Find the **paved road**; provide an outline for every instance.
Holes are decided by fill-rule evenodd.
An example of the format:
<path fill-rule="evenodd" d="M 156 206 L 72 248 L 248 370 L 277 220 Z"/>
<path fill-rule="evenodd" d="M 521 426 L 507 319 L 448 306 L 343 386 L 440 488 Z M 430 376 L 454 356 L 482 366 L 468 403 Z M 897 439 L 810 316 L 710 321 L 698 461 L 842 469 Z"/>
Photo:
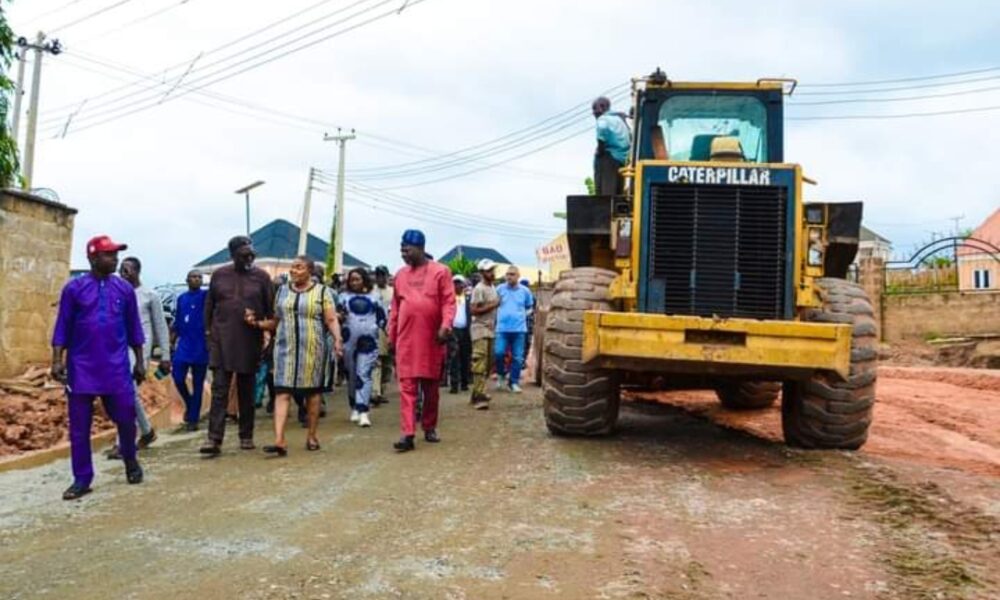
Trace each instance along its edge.
<path fill-rule="evenodd" d="M 931 481 L 931 474 L 856 455 L 797 452 L 698 420 L 670 407 L 637 405 L 624 412 L 620 435 L 608 440 L 559 439 L 548 435 L 541 420 L 538 389 L 519 396 L 501 395 L 490 412 L 471 411 L 459 397 L 445 397 L 441 445 L 420 444 L 416 452 L 396 456 L 389 447 L 396 436 L 396 402 L 375 412 L 375 428 L 358 430 L 336 413 L 321 428 L 322 451 L 307 454 L 297 428 L 288 459 L 268 459 L 258 452 L 240 452 L 228 439 L 223 457 L 206 460 L 196 454 L 200 436 L 167 436 L 144 456 L 148 477 L 143 486 L 126 486 L 121 465 L 105 464 L 91 496 L 70 504 L 58 499 L 69 478 L 65 461 L 29 471 L 0 474 L 0 598 L 846 598 L 984 598 L 997 595 L 997 479 L 948 472 Z M 270 440 L 268 420 L 258 419 L 261 443 Z"/>

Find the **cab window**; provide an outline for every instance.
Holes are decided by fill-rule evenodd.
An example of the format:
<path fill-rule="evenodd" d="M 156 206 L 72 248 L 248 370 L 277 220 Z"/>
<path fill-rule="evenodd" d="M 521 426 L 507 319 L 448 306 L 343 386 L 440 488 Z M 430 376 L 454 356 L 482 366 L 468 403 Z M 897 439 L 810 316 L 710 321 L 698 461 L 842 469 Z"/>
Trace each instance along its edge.
<path fill-rule="evenodd" d="M 751 96 L 693 94 L 671 96 L 662 102 L 659 113 L 658 122 L 669 159 L 675 161 L 708 161 L 711 157 L 712 140 L 718 137 L 734 137 L 739 140 L 745 160 L 751 162 L 768 162 L 767 133 L 767 112 L 762 100 Z"/>

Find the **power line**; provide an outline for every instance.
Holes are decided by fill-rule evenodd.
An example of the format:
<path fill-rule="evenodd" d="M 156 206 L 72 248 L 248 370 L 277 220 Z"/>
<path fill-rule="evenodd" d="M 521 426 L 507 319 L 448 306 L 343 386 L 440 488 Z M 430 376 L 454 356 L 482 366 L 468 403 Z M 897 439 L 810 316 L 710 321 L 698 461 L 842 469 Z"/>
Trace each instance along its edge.
<path fill-rule="evenodd" d="M 1000 70 L 1000 66 L 942 74 L 906 77 L 902 78 L 851 82 L 821 83 L 808 83 L 800 84 L 799 87 L 809 88 L 814 87 L 851 87 L 888 84 L 951 78 L 996 71 Z"/>
<path fill-rule="evenodd" d="M 96 39 L 108 36 L 153 19 L 161 15 L 195 1 L 193 0 L 179 0 L 169 5 L 121 24 L 108 29 L 79 41 L 77 44 L 85 44 Z"/>
<path fill-rule="evenodd" d="M 388 187 L 382 189 L 389 190 L 405 189 L 423 186 L 459 178 L 474 174 L 501 165 L 518 160 L 545 150 L 587 133 L 593 132 L 593 127 L 588 126 L 587 128 L 576 131 L 566 136 L 537 148 L 524 152 L 517 156 L 500 161 L 484 167 L 479 167 L 451 175 L 410 184 Z"/>
<path fill-rule="evenodd" d="M 348 11 L 353 8 L 374 0 L 356 0 L 350 4 L 314 19 L 309 23 L 297 26 L 290 30 L 202 65 L 195 73 L 201 73 L 228 61 L 231 61 L 265 46 L 274 41 L 294 34 L 311 25 Z M 108 107 L 109 110 L 100 111 L 89 118 L 98 117 L 139 104 L 149 99 L 141 98 L 119 107 L 112 107 L 137 96 L 143 96 L 144 90 L 136 90 L 95 104 L 94 108 Z M 286 17 L 242 36 L 226 44 L 218 46 L 202 53 L 203 56 L 211 56 L 240 42 L 257 36 L 287 21 L 291 17 Z M 324 29 L 334 27 L 350 20 L 357 15 L 352 16 L 325 26 L 299 38 L 293 39 L 291 44 Z M 178 71 L 189 64 L 190 59 L 181 63 L 177 63 L 163 70 L 163 77 L 165 80 L 171 71 Z M 212 73 L 201 78 L 213 77 L 246 61 L 218 68 Z M 329 3 L 334 0 L 322 0 L 311 7 L 314 7 Z M 382 5 L 393 0 L 382 0 Z M 307 12 L 311 6 L 298 13 Z M 258 53 L 251 60 L 262 55 Z M 369 7 L 368 11 L 376 7 Z"/>
<path fill-rule="evenodd" d="M 489 218 L 490 222 L 508 230 L 539 233 L 550 231 L 546 228 L 524 225 L 519 222 L 493 218 L 478 214 L 469 213 L 410 198 L 381 189 L 346 181 L 345 185 L 355 192 L 361 194 L 374 195 L 400 206 L 433 216 L 444 218 L 453 221 L 463 221 L 473 224 L 478 224 Z M 316 180 L 329 185 L 335 185 L 336 181 L 330 174 L 317 169 Z"/>
<path fill-rule="evenodd" d="M 1000 86 L 991 86 L 989 87 L 936 94 L 930 94 L 914 96 L 885 98 L 853 99 L 848 99 L 821 101 L 796 102 L 791 100 L 787 103 L 791 106 L 808 106 L 865 103 L 902 102 L 951 97 L 991 92 L 1000 90 Z"/>
<path fill-rule="evenodd" d="M 58 32 L 101 15 L 133 1 L 134 0 L 118 0 L 118 1 L 74 20 L 57 27 L 50 29 L 49 34 Z"/>
<path fill-rule="evenodd" d="M 28 18 L 25 22 L 19 24 L 19 27 L 24 27 L 43 18 L 62 11 L 67 8 L 86 0 L 69 0 L 68 2 L 32 17 Z"/>
<path fill-rule="evenodd" d="M 226 67 L 215 73 L 196 79 L 184 87 L 184 91 L 174 96 L 176 98 L 218 83 L 282 58 L 385 18 L 398 15 L 399 11 L 394 8 L 389 11 L 350 25 L 314 40 L 278 54 L 272 54 L 274 50 L 284 48 L 314 35 L 322 30 L 315 31 L 277 47 L 270 49 L 251 58 Z M 146 98 L 115 109 L 87 117 L 90 121 L 106 114 L 112 114 L 109 118 L 92 123 L 76 130 L 80 131 L 98 126 L 153 107 L 156 103 L 138 107 L 128 111 L 129 106 L 137 106 L 150 100 Z M 268 58 L 234 72 L 221 74 L 225 71 L 263 56 L 269 56 Z M 384 0 L 376 5 L 338 22 L 343 23 L 385 4 L 396 0 Z M 407 6 L 414 6 L 428 0 L 410 0 Z M 199 85 L 194 85 L 219 74 L 216 78 Z M 332 24 L 323 28 L 323 30 L 333 28 Z"/>
<path fill-rule="evenodd" d="M 509 133 L 496 139 L 466 147 L 441 155 L 433 159 L 427 159 L 377 167 L 354 169 L 351 173 L 361 173 L 374 171 L 397 170 L 424 164 L 438 160 L 464 154 L 470 151 L 493 145 L 504 140 L 527 133 L 535 132 L 547 123 L 561 119 L 567 115 L 579 113 L 582 107 L 589 108 L 591 101 L 583 102 L 524 128 Z M 607 89 L 599 94 L 620 96 L 622 87 L 629 84 L 623 83 Z"/>
<path fill-rule="evenodd" d="M 347 186 L 352 193 L 381 201 L 419 216 L 434 219 L 439 222 L 487 229 L 492 231 L 501 230 L 505 232 L 527 235 L 535 235 L 543 237 L 554 235 L 554 229 L 540 227 L 526 226 L 518 222 L 494 218 L 490 216 L 464 212 L 405 197 L 379 189 L 346 182 Z M 320 172 L 315 180 L 328 185 L 334 185 L 328 175 Z"/>
<path fill-rule="evenodd" d="M 886 120 L 953 115 L 996 111 L 1000 109 L 1000 105 L 993 106 L 926 112 L 895 114 L 871 115 L 828 115 L 796 117 L 786 117 L 786 120 L 799 121 L 840 120 Z"/>
<path fill-rule="evenodd" d="M 874 94 L 898 91 L 906 91 L 920 89 L 924 89 L 946 87 L 950 87 L 1000 79 L 1000 75 L 992 75 L 992 76 L 967 79 L 959 81 L 947 82 L 929 83 L 917 85 L 900 86 L 871 89 L 866 89 L 839 91 L 799 92 L 795 95 L 802 96 L 830 96 L 860 94 Z"/>
<path fill-rule="evenodd" d="M 360 175 L 361 178 L 378 180 L 406 178 L 418 175 L 423 175 L 448 170 L 481 160 L 488 159 L 517 150 L 532 143 L 550 138 L 562 131 L 580 125 L 584 120 L 592 118 L 588 115 L 576 115 L 571 118 L 555 122 L 530 134 L 520 136 L 510 139 L 506 142 L 469 155 L 435 164 L 431 164 L 419 167 L 414 167 L 393 172 L 368 175 Z M 488 164 L 484 169 L 493 166 Z M 592 129 L 591 125 L 588 130 Z"/>

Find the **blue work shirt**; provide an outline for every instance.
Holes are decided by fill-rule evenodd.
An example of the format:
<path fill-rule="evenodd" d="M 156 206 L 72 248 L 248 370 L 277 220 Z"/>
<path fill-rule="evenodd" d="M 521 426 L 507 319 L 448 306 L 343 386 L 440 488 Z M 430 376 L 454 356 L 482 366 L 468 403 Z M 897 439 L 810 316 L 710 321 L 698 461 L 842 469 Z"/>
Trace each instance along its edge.
<path fill-rule="evenodd" d="M 631 140 L 631 133 L 625 119 L 618 113 L 612 113 L 608 111 L 596 119 L 596 137 L 598 142 L 603 142 L 608 153 L 618 162 L 623 164 L 627 161 Z"/>
<path fill-rule="evenodd" d="M 532 308 L 534 303 L 532 295 L 529 289 L 519 284 L 513 287 L 503 282 L 496 290 L 500 299 L 497 316 L 497 333 L 527 333 L 527 311 Z"/>
<path fill-rule="evenodd" d="M 189 291 L 182 294 L 177 299 L 175 317 L 172 328 L 177 337 L 177 345 L 173 355 L 174 362 L 198 365 L 208 364 L 209 359 L 204 322 L 204 309 L 208 290 L 200 289 L 196 291 Z"/>
<path fill-rule="evenodd" d="M 70 393 L 88 395 L 130 393 L 134 390 L 130 365 L 130 347 L 143 347 L 144 337 L 135 291 L 132 286 L 122 278 L 114 276 L 99 278 L 89 273 L 72 280 L 63 287 L 59 303 L 58 314 L 52 338 L 52 345 L 66 348 L 67 388 Z"/>

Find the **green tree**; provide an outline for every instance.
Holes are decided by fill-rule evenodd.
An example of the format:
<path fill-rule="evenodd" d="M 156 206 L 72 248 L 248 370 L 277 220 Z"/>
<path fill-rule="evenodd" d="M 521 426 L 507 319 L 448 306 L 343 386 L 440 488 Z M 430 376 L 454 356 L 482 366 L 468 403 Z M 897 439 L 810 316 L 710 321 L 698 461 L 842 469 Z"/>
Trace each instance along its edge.
<path fill-rule="evenodd" d="M 592 196 L 596 194 L 596 185 L 594 179 L 591 177 L 587 177 L 584 181 L 588 194 Z"/>
<path fill-rule="evenodd" d="M 447 263 L 453 275 L 461 275 L 464 277 L 468 277 L 476 271 L 477 267 L 475 262 L 463 256 L 457 256 Z"/>
<path fill-rule="evenodd" d="M 9 187 L 13 185 L 18 177 L 20 167 L 18 157 L 17 142 L 12 136 L 7 126 L 9 114 L 11 94 L 14 90 L 14 84 L 6 75 L 13 60 L 16 43 L 13 32 L 8 23 L 6 14 L 2 4 L 4 0 L 0 0 L 0 64 L 2 68 L 0 72 L 0 187 Z"/>

